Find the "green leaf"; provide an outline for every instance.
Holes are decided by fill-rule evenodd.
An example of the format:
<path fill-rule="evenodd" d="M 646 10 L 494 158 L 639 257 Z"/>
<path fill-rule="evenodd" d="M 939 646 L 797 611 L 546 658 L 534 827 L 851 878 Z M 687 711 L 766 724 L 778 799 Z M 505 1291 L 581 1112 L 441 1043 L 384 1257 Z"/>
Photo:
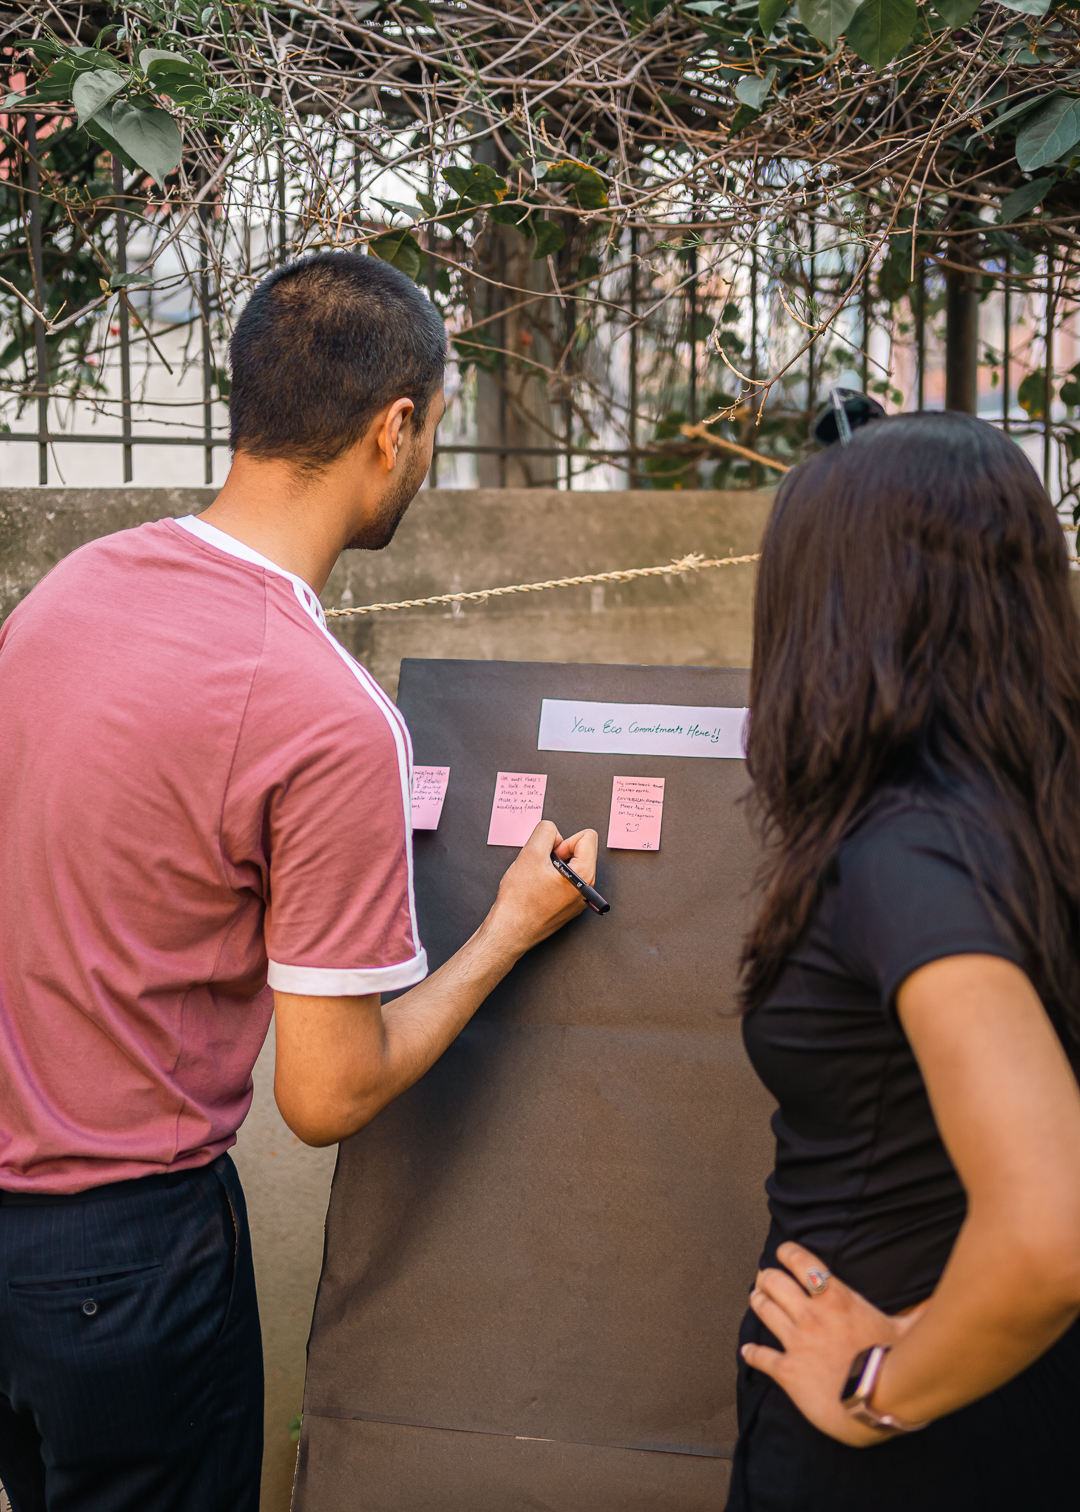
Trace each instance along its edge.
<path fill-rule="evenodd" d="M 803 23 L 814 37 L 829 47 L 833 47 L 846 29 L 858 6 L 858 0 L 799 0 L 799 14 Z"/>
<path fill-rule="evenodd" d="M 181 132 L 169 112 L 156 108 L 140 108 L 121 100 L 104 105 L 95 116 L 91 133 L 100 141 L 104 135 L 120 146 L 122 159 L 130 166 L 142 168 L 164 189 L 164 179 L 179 166 L 183 148 Z M 102 145 L 109 146 L 107 139 Z"/>
<path fill-rule="evenodd" d="M 1035 255 L 1014 237 L 1005 231 L 998 229 L 990 229 L 985 233 L 987 244 L 998 247 L 1010 257 L 1013 270 L 1023 276 L 1028 276 L 1035 271 Z"/>
<path fill-rule="evenodd" d="M 428 216 L 434 216 L 438 214 L 438 202 L 431 196 L 422 192 L 418 192 L 417 197 L 423 209 Z"/>
<path fill-rule="evenodd" d="M 45 88 L 66 88 L 68 92 L 66 98 L 71 99 L 70 92 L 76 78 L 80 72 L 91 71 L 86 69 L 81 69 L 76 61 L 65 59 L 59 59 L 51 65 L 41 82 Z"/>
<path fill-rule="evenodd" d="M 139 273 L 113 274 L 109 280 L 109 287 L 114 290 L 133 287 L 146 287 L 152 284 L 153 276 L 150 272 Z"/>
<path fill-rule="evenodd" d="M 670 0 L 630 0 L 631 28 L 632 32 L 639 32 L 650 24 L 668 7 Z"/>
<path fill-rule="evenodd" d="M 1075 379 L 1064 381 L 1059 390 L 1059 398 L 1066 404 L 1072 407 L 1080 406 L 1080 382 Z"/>
<path fill-rule="evenodd" d="M 475 217 L 478 211 L 477 207 L 459 197 L 453 197 L 445 200 L 439 210 L 439 221 L 443 228 L 453 234 Z"/>
<path fill-rule="evenodd" d="M 443 170 L 442 177 L 460 198 L 476 205 L 485 205 L 499 202 L 507 192 L 507 184 L 489 165 L 478 163 L 467 168 L 450 167 Z"/>
<path fill-rule="evenodd" d="M 1048 191 L 1055 181 L 1050 177 L 1042 177 L 1022 185 L 1003 199 L 997 219 L 997 225 L 1005 225 L 1026 215 L 1036 206 L 1040 204 Z"/>
<path fill-rule="evenodd" d="M 579 208 L 584 210 L 605 208 L 609 202 L 601 175 L 591 166 L 567 159 L 551 164 L 540 181 L 544 183 L 555 182 L 572 185 L 567 197 Z"/>
<path fill-rule="evenodd" d="M 1045 14 L 1049 9 L 1052 0 L 1000 0 L 1006 8 L 1022 14 L 1040 16 Z"/>
<path fill-rule="evenodd" d="M 846 42 L 861 59 L 880 72 L 897 54 L 908 40 L 914 27 L 917 14 L 915 0 L 863 0 L 847 29 Z"/>
<path fill-rule="evenodd" d="M 422 257 L 421 249 L 410 232 L 401 231 L 384 234 L 371 241 L 368 245 L 368 251 L 379 259 L 388 262 L 415 282 L 420 272 Z"/>
<path fill-rule="evenodd" d="M 1060 91 L 1054 90 L 1048 95 L 1044 93 L 1032 93 L 1025 99 L 1000 111 L 984 129 L 988 131 L 998 129 L 1007 122 L 1018 118 L 1030 113 L 1041 105 L 1048 103 L 1049 99 L 1058 97 Z"/>
<path fill-rule="evenodd" d="M 556 253 L 564 246 L 565 235 L 561 227 L 553 220 L 541 219 L 532 221 L 535 243 L 532 256 L 535 261 Z"/>
<path fill-rule="evenodd" d="M 979 6 L 980 0 L 932 0 L 933 6 L 946 25 L 953 29 L 958 29 L 966 25 Z"/>
<path fill-rule="evenodd" d="M 1017 137 L 1016 146 L 1016 160 L 1023 171 L 1030 172 L 1049 164 L 1061 156 L 1080 140 L 1080 98 L 1063 95 L 1051 100 L 1034 115 L 1026 120 Z"/>
<path fill-rule="evenodd" d="M 79 75 L 74 84 L 72 92 L 72 101 L 77 111 L 77 126 L 84 127 L 124 86 L 126 81 L 123 76 L 107 70 L 94 70 Z"/>
<path fill-rule="evenodd" d="M 777 71 L 776 67 L 771 67 L 763 78 L 753 75 L 745 75 L 738 83 L 735 90 L 736 96 L 741 102 L 760 112 L 770 90 Z"/>
<path fill-rule="evenodd" d="M 105 110 L 99 115 L 92 119 L 86 127 L 89 136 L 131 171 L 138 171 L 140 165 L 123 149 L 118 141 L 103 127 L 102 122 Z"/>
<path fill-rule="evenodd" d="M 202 80 L 193 81 L 190 76 L 162 74 L 155 77 L 153 84 L 158 93 L 178 104 L 189 105 L 208 104 L 211 99 L 211 93 Z"/>
<path fill-rule="evenodd" d="M 400 202 L 374 197 L 377 203 L 392 212 L 399 212 L 408 215 L 414 223 L 424 218 L 424 212 L 420 207 Z"/>
<path fill-rule="evenodd" d="M 145 74 L 152 79 L 161 72 L 179 72 L 191 75 L 197 74 L 201 71 L 193 58 L 175 52 L 151 48 L 142 48 L 139 53 L 139 64 Z"/>
<path fill-rule="evenodd" d="M 41 104 L 51 104 L 68 100 L 70 96 L 70 90 L 57 88 L 45 88 L 35 93 L 25 94 L 11 93 L 4 102 L 2 108 L 6 110 L 32 107 Z"/>
<path fill-rule="evenodd" d="M 434 25 L 434 16 L 430 7 L 422 0 L 398 0 L 399 4 L 410 10 L 428 25 Z"/>
<path fill-rule="evenodd" d="M 1046 374 L 1044 370 L 1038 369 L 1027 374 L 1018 386 L 1017 395 L 1018 402 L 1032 420 L 1043 417 L 1045 407 Z"/>
<path fill-rule="evenodd" d="M 498 224 L 513 226 L 520 230 L 523 235 L 531 234 L 527 223 L 532 213 L 527 207 L 519 203 L 503 204 L 489 207 L 487 212 L 492 221 Z"/>
<path fill-rule="evenodd" d="M 763 34 L 767 37 L 771 35 L 776 24 L 789 7 L 790 0 L 758 0 L 759 23 Z"/>
<path fill-rule="evenodd" d="M 759 117 L 760 112 L 745 103 L 741 103 L 735 113 L 729 125 L 729 135 L 734 135 L 740 132 L 748 125 Z"/>

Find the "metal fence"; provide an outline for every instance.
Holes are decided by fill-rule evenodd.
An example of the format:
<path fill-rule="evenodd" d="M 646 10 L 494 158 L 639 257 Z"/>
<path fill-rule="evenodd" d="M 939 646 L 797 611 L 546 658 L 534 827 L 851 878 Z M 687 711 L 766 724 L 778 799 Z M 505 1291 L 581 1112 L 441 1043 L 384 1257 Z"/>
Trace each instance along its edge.
<path fill-rule="evenodd" d="M 47 333 L 44 319 L 35 314 L 33 325 L 36 378 L 30 395 L 36 428 L 3 432 L 0 442 L 37 446 L 39 485 L 50 482 L 49 448 L 80 442 L 120 448 L 124 483 L 134 481 L 134 446 L 176 446 L 202 449 L 204 482 L 213 484 L 213 450 L 228 446 L 228 436 L 213 424 L 215 368 L 211 329 L 213 309 L 205 220 L 209 213 L 205 206 L 195 292 L 201 343 L 201 428 L 195 434 L 136 433 L 132 377 L 132 305 L 126 290 L 120 288 L 117 308 L 120 434 L 51 428 Z M 564 402 L 564 436 L 549 445 L 480 444 L 472 442 L 436 444 L 431 483 L 437 483 L 442 456 L 547 457 L 561 462 L 559 484 L 571 488 L 581 469 L 606 463 L 624 468 L 631 488 L 649 482 L 648 459 L 687 450 L 685 441 L 672 446 L 643 442 L 639 432 L 655 418 L 643 416 L 640 367 L 641 301 L 638 267 L 638 230 L 629 230 L 627 416 L 625 445 L 575 444 L 573 405 Z M 1017 415 L 1014 403 L 1013 307 L 1018 287 L 1030 296 L 1031 279 L 1015 280 L 1007 260 L 992 276 L 1003 299 L 1000 424 L 1009 432 L 1019 425 L 1026 440 L 1041 430 L 1043 479 L 1051 487 L 1054 433 L 1053 351 L 1060 306 L 1052 254 L 1046 256 L 1041 340 L 1045 386 L 1041 413 Z M 696 249 L 691 244 L 684 288 L 686 338 L 680 358 L 684 372 L 686 408 L 691 425 L 700 419 L 702 344 L 698 334 L 702 308 Z M 44 275 L 40 197 L 41 173 L 34 116 L 25 118 L 29 156 L 27 184 L 27 238 L 37 307 L 44 308 Z M 915 364 L 915 409 L 923 410 L 927 398 L 927 267 L 921 260 L 910 296 Z M 756 248 L 750 264 L 748 377 L 755 383 L 761 374 L 760 279 Z M 863 389 L 870 389 L 873 300 L 868 278 L 858 293 L 861 331 L 858 359 Z M 116 212 L 117 271 L 127 274 L 129 219 L 123 208 L 124 185 L 121 165 L 113 165 Z M 814 410 L 822 382 L 816 342 L 811 343 L 806 357 L 805 406 L 807 416 Z M 276 241 L 278 261 L 292 256 L 280 174 Z M 815 260 L 818 256 L 811 222 L 806 294 L 811 307 L 815 297 Z M 759 468 L 751 466 L 750 486 L 760 481 Z"/>

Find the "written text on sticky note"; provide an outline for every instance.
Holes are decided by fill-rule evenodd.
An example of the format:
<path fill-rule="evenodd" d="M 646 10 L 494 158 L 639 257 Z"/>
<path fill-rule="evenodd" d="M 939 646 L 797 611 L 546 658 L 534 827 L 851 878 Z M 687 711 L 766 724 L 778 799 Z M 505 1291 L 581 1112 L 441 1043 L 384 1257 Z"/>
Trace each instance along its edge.
<path fill-rule="evenodd" d="M 449 778 L 450 768 L 443 766 L 414 766 L 413 771 L 411 796 L 412 824 L 414 829 L 433 830 L 438 828 Z"/>
<path fill-rule="evenodd" d="M 650 851 L 659 850 L 660 843 L 665 783 L 665 779 L 615 776 L 613 780 L 612 798 L 607 843 L 608 848 L 631 849 Z"/>
<path fill-rule="evenodd" d="M 523 846 L 543 816 L 547 776 L 540 774 L 498 772 L 487 841 L 488 845 Z"/>

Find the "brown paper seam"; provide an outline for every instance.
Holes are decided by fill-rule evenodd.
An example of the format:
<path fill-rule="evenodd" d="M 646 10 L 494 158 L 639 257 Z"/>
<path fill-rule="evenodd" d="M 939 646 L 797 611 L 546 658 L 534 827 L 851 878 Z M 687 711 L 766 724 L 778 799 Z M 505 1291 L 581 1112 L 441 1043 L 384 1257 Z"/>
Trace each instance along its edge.
<path fill-rule="evenodd" d="M 649 1445 L 616 1443 L 596 1444 L 586 1441 L 564 1440 L 535 1436 L 510 1434 L 497 1430 L 447 1426 L 376 1414 L 355 1412 L 350 1413 L 318 1412 L 306 1409 L 304 1418 L 320 1418 L 337 1421 L 353 1421 L 447 1433 L 466 1433 L 484 1437 L 500 1437 L 519 1442 L 549 1443 L 567 1447 L 578 1447 L 639 1453 L 651 1453 L 690 1457 L 731 1460 L 734 1452 L 732 1447 L 723 1446 L 714 1452 L 690 1449 L 664 1448 Z"/>

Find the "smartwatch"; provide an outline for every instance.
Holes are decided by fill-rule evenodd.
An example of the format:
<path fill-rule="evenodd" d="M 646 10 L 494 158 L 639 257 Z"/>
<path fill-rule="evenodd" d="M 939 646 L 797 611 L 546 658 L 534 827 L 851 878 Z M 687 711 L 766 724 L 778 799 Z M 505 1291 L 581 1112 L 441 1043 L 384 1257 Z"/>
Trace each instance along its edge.
<path fill-rule="evenodd" d="M 855 1356 L 840 1398 L 844 1407 L 856 1421 L 884 1433 L 910 1433 L 926 1427 L 928 1422 L 913 1423 L 904 1421 L 892 1415 L 876 1411 L 869 1403 L 884 1361 L 891 1346 L 878 1345 L 862 1351 Z"/>

